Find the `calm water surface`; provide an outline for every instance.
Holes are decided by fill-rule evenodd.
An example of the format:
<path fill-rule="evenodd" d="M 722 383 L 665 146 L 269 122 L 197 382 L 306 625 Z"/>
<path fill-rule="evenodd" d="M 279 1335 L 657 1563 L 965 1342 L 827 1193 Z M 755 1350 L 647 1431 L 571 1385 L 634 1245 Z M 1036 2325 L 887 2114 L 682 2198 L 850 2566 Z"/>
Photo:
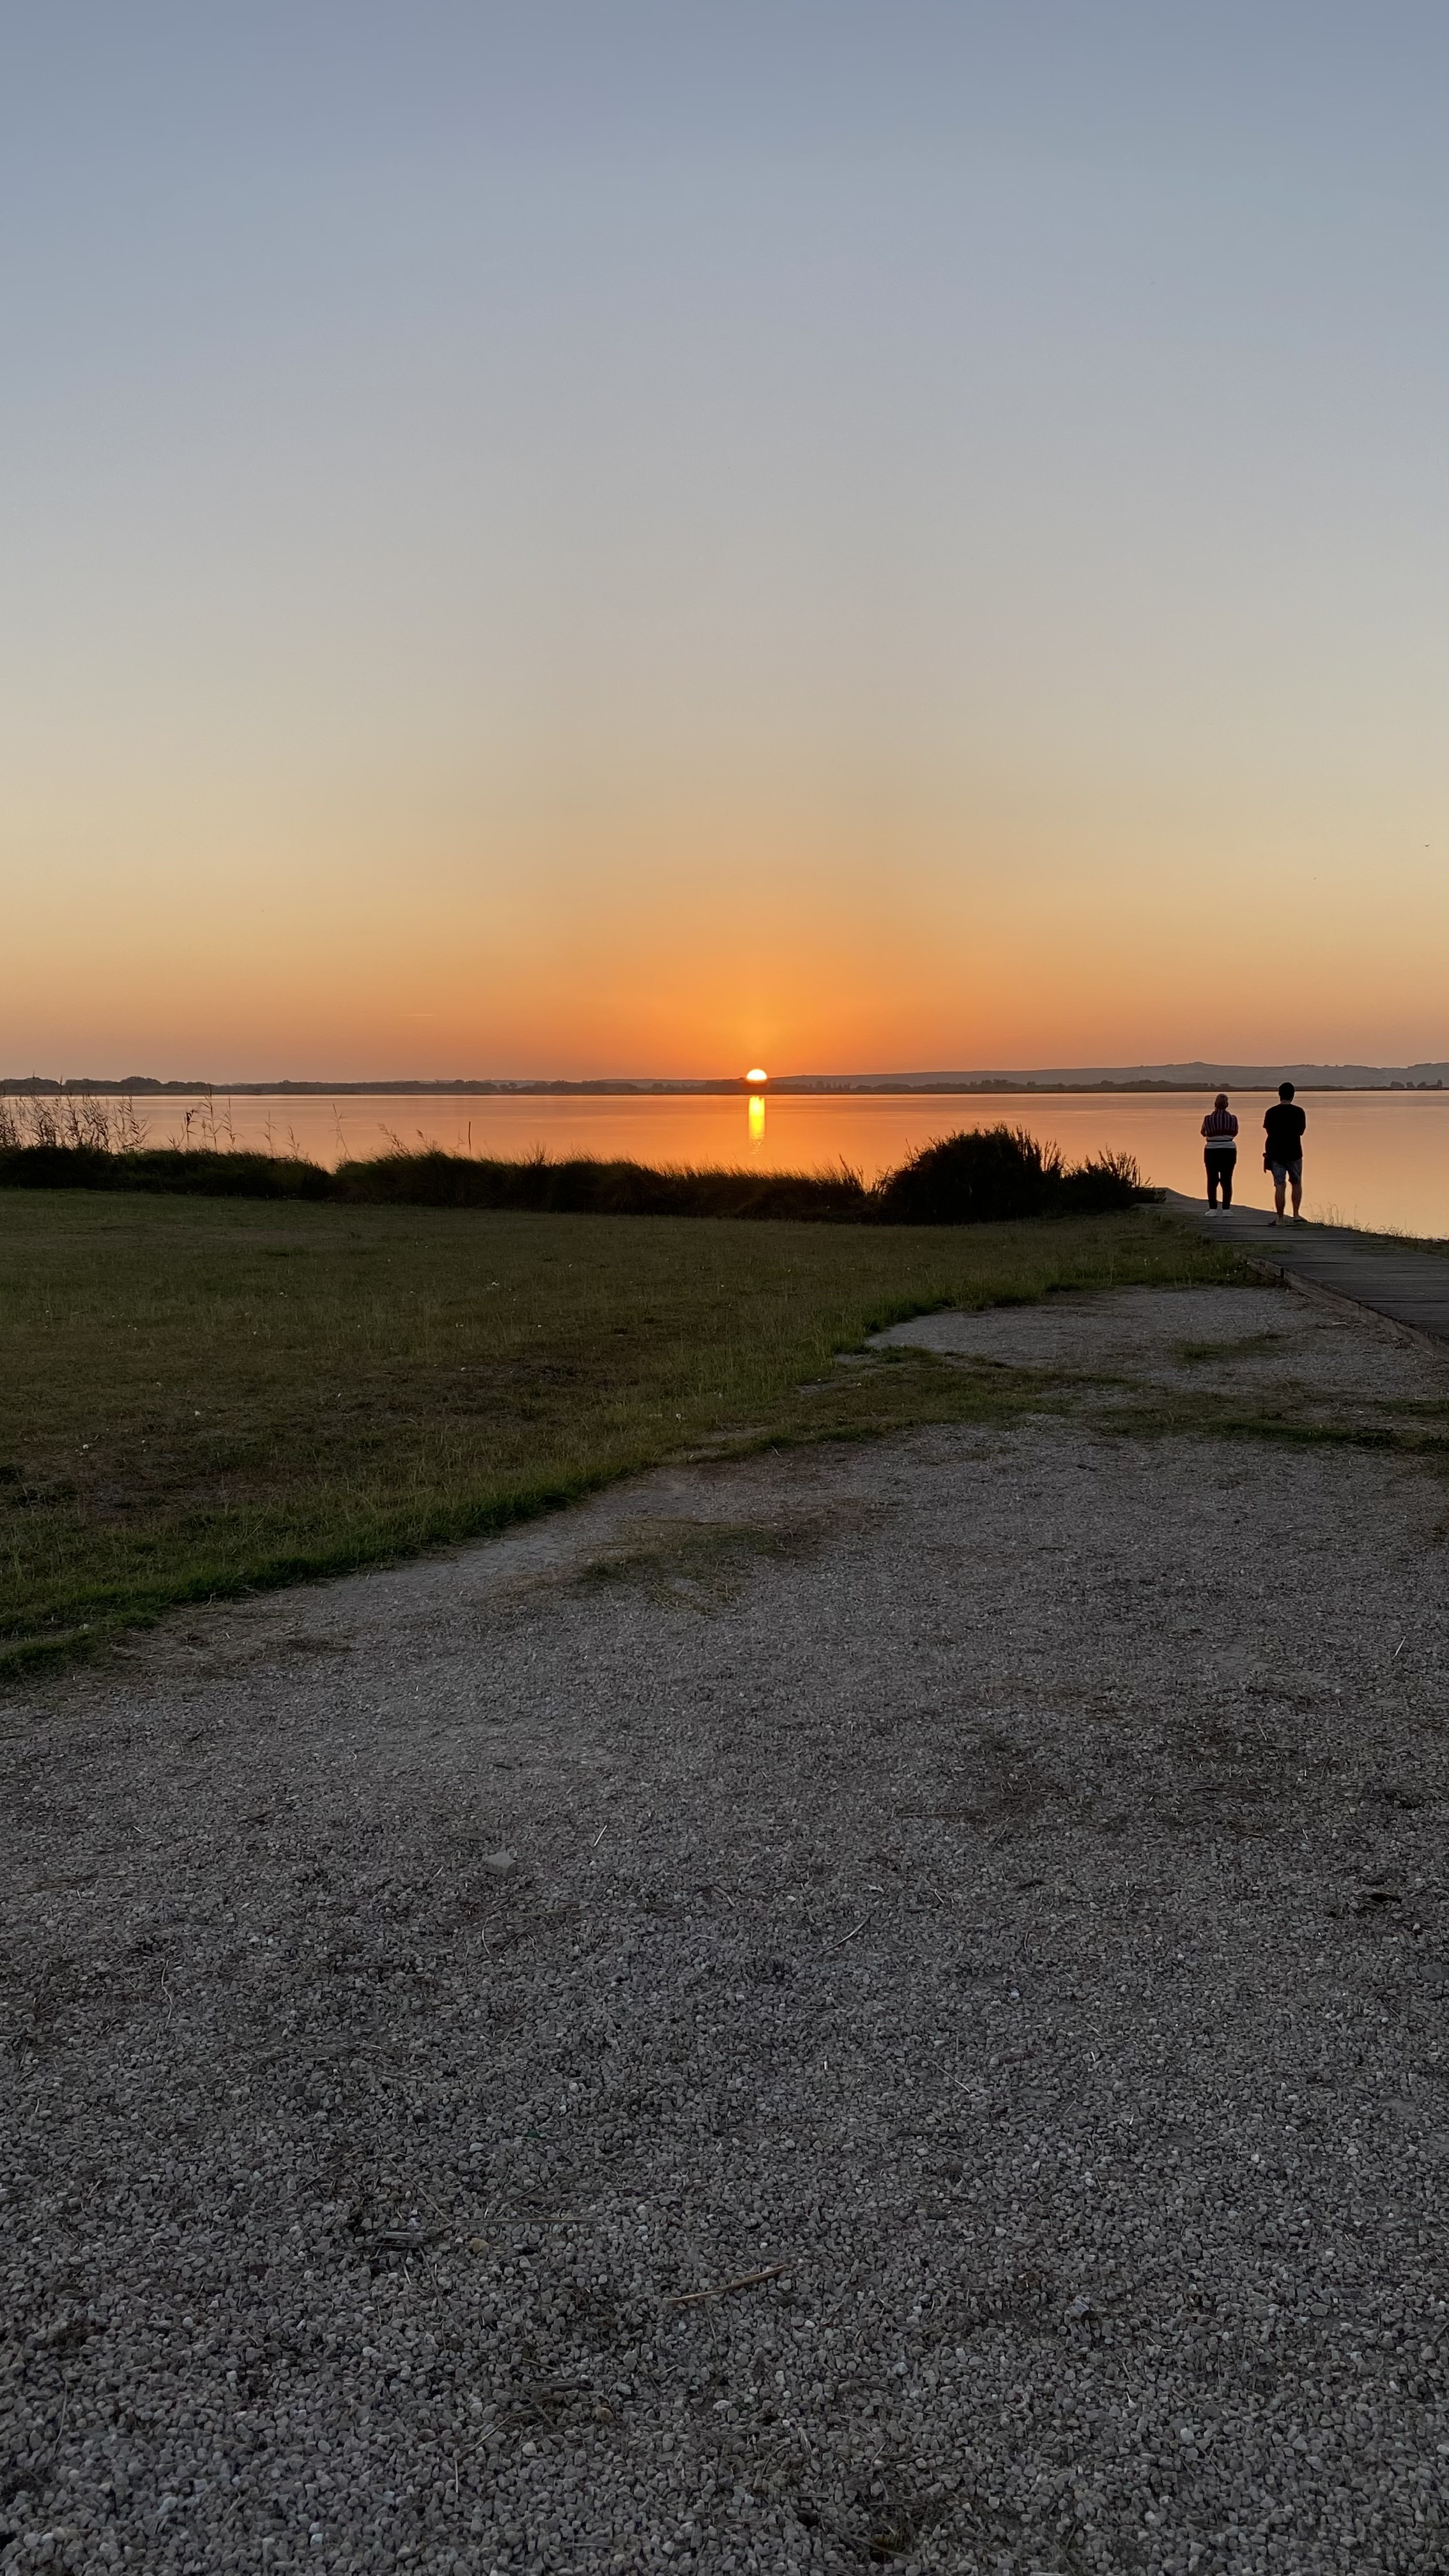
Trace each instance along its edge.
<path fill-rule="evenodd" d="M 1135 1154 L 1146 1180 L 1197 1194 L 1203 1188 L 1199 1126 L 1211 1094 L 1051 1095 L 991 1095 L 688 1097 L 489 1097 L 444 1101 L 378 1096 L 238 1098 L 228 1107 L 236 1144 L 298 1150 L 324 1163 L 386 1151 L 391 1140 L 514 1159 L 542 1145 L 554 1158 L 575 1154 L 643 1161 L 814 1170 L 845 1161 L 871 1179 L 916 1148 L 956 1129 L 1007 1120 L 1059 1144 L 1071 1161 L 1106 1147 Z M 1449 1093 L 1305 1093 L 1304 1210 L 1309 1217 L 1449 1237 Z M 1257 1143 L 1270 1092 L 1233 1095 L 1241 1129 L 1236 1195 L 1244 1204 L 1272 1205 Z M 219 1096 L 212 1104 L 172 1101 L 143 1110 L 151 1143 L 180 1141 L 190 1107 L 192 1140 L 200 1143 L 207 1118 L 226 1121 L 228 1105 Z"/>

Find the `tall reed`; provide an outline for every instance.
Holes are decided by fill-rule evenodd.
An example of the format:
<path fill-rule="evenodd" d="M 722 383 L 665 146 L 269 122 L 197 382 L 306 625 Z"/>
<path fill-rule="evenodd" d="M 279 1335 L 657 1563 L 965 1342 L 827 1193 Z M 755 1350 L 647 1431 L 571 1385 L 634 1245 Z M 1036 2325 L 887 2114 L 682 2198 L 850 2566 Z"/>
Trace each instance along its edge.
<path fill-rule="evenodd" d="M 129 1095 L 110 1100 L 84 1094 L 47 1095 L 0 1093 L 0 1153 L 33 1149 L 77 1151 L 123 1156 L 143 1151 L 146 1145 L 148 1130 Z"/>

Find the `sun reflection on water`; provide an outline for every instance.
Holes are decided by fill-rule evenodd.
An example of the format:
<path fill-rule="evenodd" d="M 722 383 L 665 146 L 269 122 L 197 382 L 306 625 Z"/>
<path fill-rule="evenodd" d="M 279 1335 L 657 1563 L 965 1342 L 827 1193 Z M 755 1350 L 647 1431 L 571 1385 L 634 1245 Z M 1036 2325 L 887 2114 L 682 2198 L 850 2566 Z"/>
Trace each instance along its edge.
<path fill-rule="evenodd" d="M 763 1144 L 765 1135 L 765 1097 L 760 1094 L 750 1094 L 747 1105 L 748 1135 L 751 1145 Z"/>

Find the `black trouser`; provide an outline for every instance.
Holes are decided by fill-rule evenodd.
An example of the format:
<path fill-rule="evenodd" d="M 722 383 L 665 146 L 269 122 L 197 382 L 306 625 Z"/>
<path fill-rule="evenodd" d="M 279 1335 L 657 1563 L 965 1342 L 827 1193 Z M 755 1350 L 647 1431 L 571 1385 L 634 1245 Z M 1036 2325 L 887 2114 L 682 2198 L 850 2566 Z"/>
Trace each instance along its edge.
<path fill-rule="evenodd" d="M 1233 1174 L 1237 1158 L 1236 1147 L 1225 1150 L 1205 1150 L 1204 1158 L 1207 1178 L 1208 1205 L 1213 1207 L 1217 1202 L 1218 1187 L 1221 1182 L 1223 1207 L 1230 1207 L 1232 1202 Z"/>

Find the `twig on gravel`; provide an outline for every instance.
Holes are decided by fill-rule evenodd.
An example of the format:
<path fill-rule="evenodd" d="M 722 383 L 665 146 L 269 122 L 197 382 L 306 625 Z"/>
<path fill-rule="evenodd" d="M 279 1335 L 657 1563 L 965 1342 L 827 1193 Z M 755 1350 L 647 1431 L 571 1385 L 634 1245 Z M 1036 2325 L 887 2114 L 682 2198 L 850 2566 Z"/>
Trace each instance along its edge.
<path fill-rule="evenodd" d="M 669 2304 L 678 2307 L 708 2301 L 748 2287 L 759 2285 L 787 2272 L 793 2268 L 789 2262 L 782 2261 L 746 2275 L 740 2276 L 723 2284 L 686 2294 L 672 2294 Z"/>
<path fill-rule="evenodd" d="M 859 2276 L 860 2264 L 853 2264 L 843 2285 L 830 2305 L 823 2313 L 827 2318 L 834 2315 L 843 2303 L 849 2292 Z"/>
<path fill-rule="evenodd" d="M 839 1942 L 831 1945 L 832 1950 L 838 1950 L 862 1931 L 878 1909 L 874 1908 L 868 1910 L 852 1928 Z"/>

